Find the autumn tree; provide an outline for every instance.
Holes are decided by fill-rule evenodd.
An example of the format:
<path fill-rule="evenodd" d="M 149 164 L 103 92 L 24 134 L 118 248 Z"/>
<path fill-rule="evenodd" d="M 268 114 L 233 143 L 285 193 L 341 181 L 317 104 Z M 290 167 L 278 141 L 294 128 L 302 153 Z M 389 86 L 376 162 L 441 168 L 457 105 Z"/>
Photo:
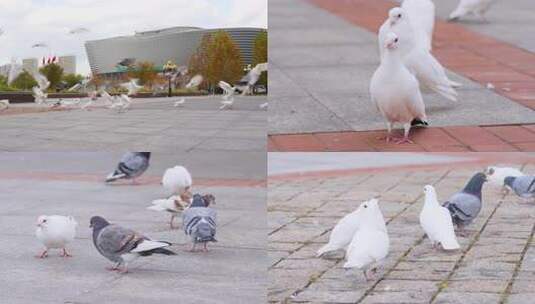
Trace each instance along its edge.
<path fill-rule="evenodd" d="M 260 63 L 264 63 L 268 62 L 268 31 L 262 31 L 255 39 L 254 43 L 253 52 L 253 67 Z M 267 88 L 268 75 L 267 77 L 267 72 L 263 72 L 257 84 L 265 85 Z"/>
<path fill-rule="evenodd" d="M 139 84 L 144 86 L 146 85 L 152 87 L 157 76 L 157 72 L 153 63 L 145 61 L 146 62 L 141 62 L 137 64 L 133 70 L 128 73 L 129 77 L 134 78 L 139 80 Z"/>
<path fill-rule="evenodd" d="M 243 64 L 239 48 L 230 35 L 224 31 L 220 31 L 206 35 L 202 40 L 197 52 L 192 57 L 189 66 L 190 75 L 201 74 L 209 86 L 214 87 L 221 80 L 225 81 L 232 84 L 238 81 L 243 76 Z"/>
<path fill-rule="evenodd" d="M 40 73 L 46 77 L 50 83 L 50 84 L 49 88 L 54 89 L 59 85 L 62 79 L 64 71 L 62 67 L 55 63 L 50 63 L 39 69 Z"/>

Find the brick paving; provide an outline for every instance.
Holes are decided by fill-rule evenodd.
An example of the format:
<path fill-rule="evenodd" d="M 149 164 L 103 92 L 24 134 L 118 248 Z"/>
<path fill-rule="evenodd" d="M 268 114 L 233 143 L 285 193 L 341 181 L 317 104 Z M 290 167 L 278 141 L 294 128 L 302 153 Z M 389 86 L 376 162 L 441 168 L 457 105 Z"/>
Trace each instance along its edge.
<path fill-rule="evenodd" d="M 422 187 L 426 184 L 435 184 L 440 201 L 460 189 L 474 172 L 482 170 L 487 164 L 463 164 L 441 165 L 426 169 L 388 168 L 370 171 L 362 170 L 351 174 L 327 175 L 316 174 L 298 177 L 270 177 L 268 185 L 269 258 L 269 303 L 490 303 L 533 303 L 535 276 L 535 245 L 533 241 L 535 206 L 512 195 L 505 196 L 497 189 L 485 184 L 483 195 L 483 208 L 479 216 L 469 228 L 469 237 L 457 237 L 462 247 L 458 252 L 446 253 L 432 249 L 419 225 L 418 217 L 423 203 Z M 315 251 L 328 241 L 330 230 L 342 216 L 354 210 L 363 201 L 380 194 L 380 206 L 386 220 L 391 244 L 390 252 L 382 268 L 374 280 L 366 282 L 361 273 L 345 273 L 341 256 L 331 260 L 315 258 Z M 535 166 L 533 162 L 518 164 L 526 172 L 535 172 Z"/>
<path fill-rule="evenodd" d="M 380 137 L 385 135 L 385 131 L 335 132 L 277 135 L 269 135 L 268 146 L 268 151 L 382 151 L 414 151 L 443 152 L 496 152 L 535 151 L 535 125 L 508 125 L 504 126 L 474 126 L 442 127 L 422 129 L 412 129 L 411 138 L 414 143 L 400 145 L 392 143 L 387 143 Z"/>

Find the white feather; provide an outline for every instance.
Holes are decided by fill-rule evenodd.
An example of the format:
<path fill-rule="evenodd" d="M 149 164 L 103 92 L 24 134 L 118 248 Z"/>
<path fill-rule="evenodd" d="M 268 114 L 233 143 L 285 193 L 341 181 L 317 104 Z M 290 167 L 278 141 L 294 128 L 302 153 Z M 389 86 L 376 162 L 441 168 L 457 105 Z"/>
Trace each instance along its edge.
<path fill-rule="evenodd" d="M 434 3 L 430 0 L 404 0 L 401 6 L 409 15 L 412 26 L 415 30 L 415 34 L 417 38 L 418 43 L 423 46 L 426 51 L 430 51 L 432 48 L 432 43 L 435 20 L 435 7 Z"/>
<path fill-rule="evenodd" d="M 419 218 L 421 227 L 433 244 L 440 243 L 444 250 L 455 250 L 460 248 L 455 235 L 452 219 L 448 209 L 440 205 L 437 199 L 435 188 L 429 185 L 428 185 L 424 187 L 425 197 L 425 202 Z"/>
<path fill-rule="evenodd" d="M 53 215 L 47 216 L 43 215 L 38 218 L 38 226 L 36 230 L 36 237 L 47 249 L 52 248 L 66 248 L 64 247 L 75 238 L 77 223 L 74 218 L 69 216 Z"/>
<path fill-rule="evenodd" d="M 361 222 L 361 208 L 358 208 L 354 211 L 344 216 L 335 226 L 331 232 L 328 243 L 321 248 L 316 252 L 318 257 L 328 252 L 333 251 L 344 248 L 350 243 Z"/>
<path fill-rule="evenodd" d="M 471 14 L 479 17 L 484 18 L 485 13 L 489 10 L 491 6 L 496 0 L 460 0 L 459 4 L 453 12 L 449 15 L 449 20 L 454 20 Z"/>
<path fill-rule="evenodd" d="M 162 183 L 164 187 L 170 195 L 176 194 L 179 195 L 186 191 L 192 184 L 192 178 L 190 173 L 185 167 L 181 166 L 175 166 L 175 167 L 167 169 L 164 174 L 162 179 Z"/>
<path fill-rule="evenodd" d="M 167 243 L 156 241 L 148 240 L 144 240 L 135 248 L 129 252 L 137 253 L 138 252 L 148 251 L 153 249 L 160 248 L 168 247 L 171 246 Z"/>
<path fill-rule="evenodd" d="M 361 225 L 354 235 L 346 251 L 346 262 L 343 267 L 346 268 L 354 268 L 365 269 L 368 265 L 380 262 L 388 255 L 389 249 L 389 238 L 384 219 L 378 205 L 377 200 L 373 200 L 365 202 L 358 208 L 362 210 L 361 221 Z"/>

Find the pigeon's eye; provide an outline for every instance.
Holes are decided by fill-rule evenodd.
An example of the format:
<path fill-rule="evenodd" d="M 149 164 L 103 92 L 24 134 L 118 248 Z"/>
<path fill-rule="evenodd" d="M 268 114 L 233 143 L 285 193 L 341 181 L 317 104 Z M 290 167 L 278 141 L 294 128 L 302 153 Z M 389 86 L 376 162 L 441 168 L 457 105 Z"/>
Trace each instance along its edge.
<path fill-rule="evenodd" d="M 401 18 L 402 16 L 402 14 L 398 14 L 398 16 L 396 17 Z"/>
<path fill-rule="evenodd" d="M 365 205 L 364 204 L 364 208 L 367 208 L 369 206 Z"/>
<path fill-rule="evenodd" d="M 394 42 L 398 42 L 399 39 L 397 38 L 395 38 Z"/>

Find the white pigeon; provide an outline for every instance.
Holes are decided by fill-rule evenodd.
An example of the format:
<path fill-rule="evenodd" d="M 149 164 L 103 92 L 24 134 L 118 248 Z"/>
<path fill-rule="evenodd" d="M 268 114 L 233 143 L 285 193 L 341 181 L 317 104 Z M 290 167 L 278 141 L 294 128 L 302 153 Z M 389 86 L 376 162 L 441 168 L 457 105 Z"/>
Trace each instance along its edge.
<path fill-rule="evenodd" d="M 418 81 L 403 64 L 400 53 L 398 49 L 399 40 L 396 34 L 391 32 L 387 34 L 384 46 L 386 50 L 384 58 L 372 77 L 370 85 L 370 92 L 372 101 L 386 120 L 388 134 L 385 141 L 389 142 L 391 138 L 391 131 L 394 123 L 402 123 L 404 130 L 404 138 L 395 141 L 399 143 L 411 142 L 408 137 L 412 122 L 416 122 L 427 124 L 427 118 L 425 112 L 425 107 L 420 90 Z"/>
<path fill-rule="evenodd" d="M 39 72 L 34 72 L 33 75 L 34 79 L 37 81 L 39 89 L 43 92 L 44 92 L 48 89 L 50 85 L 50 81 L 48 80 L 46 76 L 45 76 Z"/>
<path fill-rule="evenodd" d="M 181 98 L 174 103 L 174 107 L 183 107 L 183 104 L 184 106 L 186 100 L 184 99 L 186 98 Z"/>
<path fill-rule="evenodd" d="M 219 81 L 218 84 L 219 87 L 224 91 L 223 100 L 229 100 L 234 97 L 232 96 L 235 94 L 236 88 L 237 87 L 234 87 L 228 83 L 224 81 Z"/>
<path fill-rule="evenodd" d="M 66 245 L 74 239 L 76 232 L 77 223 L 74 218 L 70 216 L 52 215 L 50 216 L 42 215 L 38 217 L 37 224 L 36 237 L 45 247 L 44 251 L 37 257 L 42 258 L 47 257 L 49 249 L 62 249 L 61 256 L 66 257 L 72 256 L 66 251 Z"/>
<path fill-rule="evenodd" d="M 240 80 L 239 85 L 243 96 L 247 95 L 251 95 L 254 86 L 258 81 L 262 73 L 268 70 L 268 63 L 261 63 L 259 64 L 258 64 L 253 68 Z"/>
<path fill-rule="evenodd" d="M 510 189 L 504 182 L 506 177 L 510 176 L 515 177 L 523 176 L 524 174 L 519 170 L 515 168 L 507 167 L 502 167 L 488 166 L 484 172 L 487 177 L 488 182 L 492 185 L 496 187 L 502 187 L 503 193 L 508 193 Z"/>
<path fill-rule="evenodd" d="M 146 208 L 150 210 L 162 212 L 170 212 L 171 216 L 169 224 L 171 229 L 174 229 L 173 221 L 176 216 L 185 209 L 191 204 L 191 197 L 189 192 L 186 192 L 180 195 L 174 195 L 166 199 L 159 199 L 152 201 L 152 205 Z"/>
<path fill-rule="evenodd" d="M 333 229 L 330 234 L 328 243 L 322 247 L 317 251 L 317 258 L 329 252 L 335 251 L 341 249 L 346 248 L 350 243 L 361 222 L 362 208 L 360 207 L 354 211 L 346 215 L 337 223 Z M 359 205 L 363 207 L 363 204 Z"/>
<path fill-rule="evenodd" d="M 448 20 L 453 21 L 457 20 L 462 17 L 469 15 L 474 15 L 486 22 L 485 14 L 490 8 L 493 3 L 497 1 L 493 0 L 460 0 L 460 1 L 457 7 L 450 15 Z"/>
<path fill-rule="evenodd" d="M 121 86 L 127 89 L 128 91 L 127 95 L 129 96 L 137 94 L 137 93 L 143 86 L 138 85 L 136 79 L 131 79 L 130 81 L 126 83 L 122 83 Z"/>
<path fill-rule="evenodd" d="M 0 111 L 6 110 L 8 109 L 10 104 L 9 101 L 10 100 L 5 99 L 7 100 L 0 100 Z"/>
<path fill-rule="evenodd" d="M 447 208 L 444 207 L 439 204 L 434 186 L 429 185 L 424 186 L 425 202 L 419 218 L 421 227 L 429 238 L 434 248 L 440 244 L 444 250 L 455 250 L 460 248 L 455 235 L 454 228 L 451 215 Z"/>
<path fill-rule="evenodd" d="M 192 184 L 192 178 L 190 173 L 185 167 L 181 166 L 175 166 L 175 167 L 167 169 L 164 174 L 162 180 L 162 185 L 167 191 L 169 195 L 179 195 L 190 192 Z"/>
<path fill-rule="evenodd" d="M 384 220 L 376 199 L 365 202 L 358 208 L 362 210 L 360 216 L 360 224 L 349 245 L 346 251 L 346 262 L 343 267 L 346 269 L 351 268 L 355 268 L 362 269 L 367 280 L 369 279 L 368 270 L 375 272 L 377 268 L 382 261 L 388 254 L 390 245 L 388 234 Z"/>
<path fill-rule="evenodd" d="M 259 105 L 259 108 L 262 110 L 268 110 L 268 102 L 264 103 L 263 103 Z"/>
<path fill-rule="evenodd" d="M 431 51 L 432 48 L 433 34 L 435 22 L 435 4 L 430 0 L 404 0 L 401 6 L 408 14 L 413 28 L 414 28 L 418 43 L 425 48 L 426 51 Z"/>
<path fill-rule="evenodd" d="M 383 24 L 379 30 L 379 48 L 382 59 L 384 56 L 384 41 L 389 32 L 395 33 L 401 41 L 399 49 L 403 61 L 411 73 L 415 75 L 419 82 L 424 86 L 452 101 L 457 101 L 457 93 L 454 88 L 462 85 L 449 79 L 444 68 L 438 61 L 418 40 L 414 27 L 410 21 L 411 19 L 408 13 L 402 8 L 397 7 L 390 10 L 388 19 Z"/>
<path fill-rule="evenodd" d="M 196 74 L 198 75 L 193 76 L 186 86 L 184 87 L 189 88 L 195 88 L 199 86 L 203 81 L 203 79 L 204 79 L 202 75 Z"/>

